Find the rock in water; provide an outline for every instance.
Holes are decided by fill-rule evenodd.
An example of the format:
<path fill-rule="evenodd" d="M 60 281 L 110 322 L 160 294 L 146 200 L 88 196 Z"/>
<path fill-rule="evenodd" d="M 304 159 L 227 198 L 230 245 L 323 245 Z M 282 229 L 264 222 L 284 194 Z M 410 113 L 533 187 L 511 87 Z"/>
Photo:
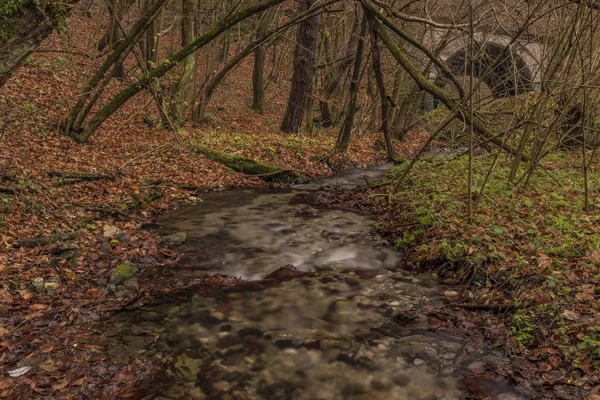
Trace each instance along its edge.
<path fill-rule="evenodd" d="M 187 237 L 186 233 L 182 232 L 177 232 L 177 233 L 163 237 L 162 240 L 165 244 L 170 245 L 181 245 L 185 243 L 187 239 Z"/>
<path fill-rule="evenodd" d="M 298 209 L 297 208 L 296 215 L 299 216 L 312 217 L 316 217 L 320 215 L 320 211 L 312 207 L 308 206 L 305 206 Z"/>

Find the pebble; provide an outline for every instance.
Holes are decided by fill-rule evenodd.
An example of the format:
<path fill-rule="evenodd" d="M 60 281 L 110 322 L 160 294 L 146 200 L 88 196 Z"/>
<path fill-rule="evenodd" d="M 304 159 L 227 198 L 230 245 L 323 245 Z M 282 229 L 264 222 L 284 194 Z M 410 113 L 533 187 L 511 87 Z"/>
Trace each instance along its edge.
<path fill-rule="evenodd" d="M 108 238 L 114 237 L 115 236 L 121 233 L 121 230 L 118 228 L 114 226 L 110 225 L 104 225 L 103 230 L 103 237 Z"/>
<path fill-rule="evenodd" d="M 101 246 L 101 252 L 105 254 L 111 253 L 113 249 L 109 242 L 103 242 Z"/>
<path fill-rule="evenodd" d="M 116 269 L 111 270 L 109 276 L 109 283 L 113 285 L 117 285 L 121 284 L 124 280 L 124 278 L 122 274 L 119 270 L 115 268 Z"/>
<path fill-rule="evenodd" d="M 123 286 L 127 289 L 132 290 L 136 290 L 140 288 L 139 282 L 137 278 L 130 278 L 123 283 Z"/>

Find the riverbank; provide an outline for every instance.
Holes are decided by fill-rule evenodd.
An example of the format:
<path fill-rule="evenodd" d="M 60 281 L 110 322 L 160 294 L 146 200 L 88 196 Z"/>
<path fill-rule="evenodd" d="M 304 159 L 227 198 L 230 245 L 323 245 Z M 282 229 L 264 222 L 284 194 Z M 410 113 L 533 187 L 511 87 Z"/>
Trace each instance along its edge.
<path fill-rule="evenodd" d="M 487 155 L 475 157 L 473 167 L 473 222 L 468 224 L 467 177 L 468 157 L 438 158 L 419 162 L 391 200 L 383 196 L 387 187 L 368 192 L 363 199 L 367 204 L 379 198 L 384 208 L 379 213 L 378 229 L 404 256 L 405 268 L 417 271 L 433 271 L 450 292 L 447 309 L 464 312 L 463 326 L 474 326 L 488 338 L 490 343 L 511 359 L 510 377 L 522 387 L 536 394 L 535 398 L 596 399 L 600 394 L 598 318 L 600 314 L 598 239 L 599 229 L 595 196 L 590 195 L 589 210 L 584 211 L 585 197 L 581 166 L 581 152 L 564 152 L 549 157 L 532 177 L 529 185 L 517 185 L 507 181 L 511 165 L 510 160 Z M 590 193 L 598 187 L 599 163 L 595 159 L 588 167 Z M 391 176 L 401 176 L 403 165 L 391 172 Z"/>

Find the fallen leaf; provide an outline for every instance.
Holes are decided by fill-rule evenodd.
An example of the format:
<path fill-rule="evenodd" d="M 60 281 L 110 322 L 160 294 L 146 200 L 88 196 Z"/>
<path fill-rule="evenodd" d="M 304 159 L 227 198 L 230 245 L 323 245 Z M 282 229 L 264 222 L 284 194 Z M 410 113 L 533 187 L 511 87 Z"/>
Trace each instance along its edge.
<path fill-rule="evenodd" d="M 19 377 L 24 375 L 33 368 L 30 366 L 26 366 L 24 367 L 18 368 L 14 370 L 8 372 L 10 377 Z"/>
<path fill-rule="evenodd" d="M 0 390 L 4 390 L 8 388 L 12 385 L 12 380 L 11 378 L 7 378 L 1 381 L 0 382 Z"/>
<path fill-rule="evenodd" d="M 69 381 L 68 380 L 64 380 L 64 381 L 58 384 L 52 386 L 52 389 L 54 392 L 59 391 L 65 388 L 69 383 Z"/>
<path fill-rule="evenodd" d="M 40 368 L 47 372 L 52 373 L 50 372 L 55 372 L 57 369 L 52 359 L 49 359 L 47 360 L 41 364 L 40 363 Z"/>
<path fill-rule="evenodd" d="M 567 319 L 573 321 L 579 320 L 581 317 L 579 313 L 573 311 L 567 310 L 566 310 L 561 314 Z"/>
<path fill-rule="evenodd" d="M 11 294 L 4 290 L 3 290 L 1 291 L 0 292 L 0 303 L 8 304 L 12 304 L 13 302 L 13 297 Z"/>

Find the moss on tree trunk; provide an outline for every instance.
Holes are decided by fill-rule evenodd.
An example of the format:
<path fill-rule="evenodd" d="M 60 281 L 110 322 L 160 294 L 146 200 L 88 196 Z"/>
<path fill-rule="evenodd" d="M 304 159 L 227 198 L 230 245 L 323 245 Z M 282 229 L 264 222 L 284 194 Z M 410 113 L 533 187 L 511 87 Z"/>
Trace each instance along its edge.
<path fill-rule="evenodd" d="M 240 172 L 249 175 L 259 175 L 266 178 L 285 178 L 295 182 L 303 182 L 308 179 L 292 171 L 283 169 L 273 165 L 259 162 L 253 159 L 241 157 L 226 153 L 216 151 L 200 145 L 196 143 L 191 144 L 193 151 L 206 157 L 211 160 L 222 164 L 237 172 Z"/>
<path fill-rule="evenodd" d="M 72 7 L 78 0 L 68 0 L 58 4 L 44 2 L 42 13 L 34 1 L 23 1 L 11 0 L 4 3 L 0 0 L 0 87 L 4 84 L 15 70 L 21 66 L 27 58 L 52 31 L 59 22 L 68 16 Z"/>

